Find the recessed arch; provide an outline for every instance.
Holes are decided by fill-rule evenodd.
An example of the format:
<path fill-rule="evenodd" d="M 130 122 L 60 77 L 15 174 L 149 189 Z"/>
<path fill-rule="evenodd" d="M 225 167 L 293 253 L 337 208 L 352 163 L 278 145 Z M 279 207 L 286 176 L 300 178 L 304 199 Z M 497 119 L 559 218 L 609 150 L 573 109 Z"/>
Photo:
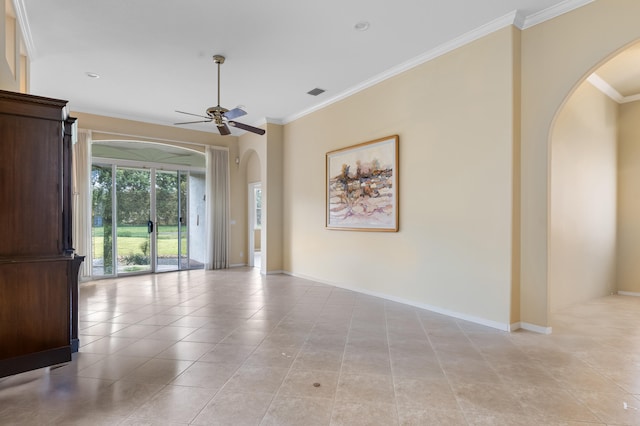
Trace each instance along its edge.
<path fill-rule="evenodd" d="M 640 248 L 640 235 L 629 237 L 628 231 L 621 232 L 621 215 L 627 223 L 629 215 L 619 210 L 640 209 L 640 205 L 628 207 L 625 192 L 620 190 L 621 185 L 630 185 L 621 181 L 620 159 L 627 162 L 628 155 L 620 156 L 620 145 L 625 143 L 625 132 L 620 132 L 622 110 L 625 104 L 640 101 L 640 83 L 629 84 L 630 76 L 640 76 L 640 39 L 635 39 L 614 50 L 588 69 L 572 87 L 555 112 L 549 128 L 548 141 L 548 216 L 547 286 L 549 314 L 570 305 L 617 292 L 620 284 L 621 270 L 635 269 L 625 263 L 626 254 L 621 253 L 620 235 L 624 236 L 623 252 Z M 639 58 L 635 70 L 629 70 L 629 54 Z M 640 123 L 640 107 L 632 113 Z"/>

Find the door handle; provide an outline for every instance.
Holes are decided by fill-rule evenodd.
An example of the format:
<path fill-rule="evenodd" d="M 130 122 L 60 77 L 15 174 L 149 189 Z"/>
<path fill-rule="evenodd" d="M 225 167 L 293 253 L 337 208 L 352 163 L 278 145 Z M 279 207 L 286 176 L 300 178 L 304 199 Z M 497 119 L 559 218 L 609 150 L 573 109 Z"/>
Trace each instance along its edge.
<path fill-rule="evenodd" d="M 148 233 L 152 233 L 154 229 L 154 225 L 153 221 L 149 220 L 147 225 L 148 227 Z"/>

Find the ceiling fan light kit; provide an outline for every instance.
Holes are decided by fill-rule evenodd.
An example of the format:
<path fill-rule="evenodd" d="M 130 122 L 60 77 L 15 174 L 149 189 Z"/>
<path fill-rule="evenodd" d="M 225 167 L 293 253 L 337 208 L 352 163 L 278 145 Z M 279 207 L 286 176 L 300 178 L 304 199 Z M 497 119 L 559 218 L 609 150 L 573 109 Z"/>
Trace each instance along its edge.
<path fill-rule="evenodd" d="M 225 57 L 221 55 L 214 55 L 213 58 L 218 67 L 217 84 L 218 90 L 217 105 L 214 107 L 209 107 L 205 112 L 207 116 L 176 110 L 176 112 L 203 118 L 204 120 L 186 122 L 174 123 L 176 125 L 213 122 L 217 127 L 220 134 L 224 136 L 232 133 L 228 126 L 234 127 L 260 135 L 265 135 L 265 130 L 239 122 L 233 121 L 233 119 L 243 116 L 247 114 L 244 110 L 239 107 L 230 110 L 220 106 L 220 65 L 225 62 Z"/>

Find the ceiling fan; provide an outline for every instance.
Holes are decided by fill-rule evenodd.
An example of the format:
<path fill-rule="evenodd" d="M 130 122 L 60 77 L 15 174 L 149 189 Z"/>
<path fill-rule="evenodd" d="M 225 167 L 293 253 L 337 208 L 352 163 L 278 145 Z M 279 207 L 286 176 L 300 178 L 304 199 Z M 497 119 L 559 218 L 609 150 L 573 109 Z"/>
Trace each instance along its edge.
<path fill-rule="evenodd" d="M 242 123 L 233 120 L 236 118 L 248 114 L 239 107 L 229 110 L 220 106 L 220 65 L 224 63 L 226 57 L 219 55 L 214 55 L 213 60 L 218 66 L 218 102 L 217 106 L 206 109 L 206 116 L 182 111 L 175 111 L 179 113 L 204 118 L 204 120 L 174 123 L 176 125 L 180 125 L 198 123 L 214 122 L 217 127 L 222 136 L 232 134 L 228 126 L 230 126 L 261 135 L 265 135 L 265 130 Z"/>

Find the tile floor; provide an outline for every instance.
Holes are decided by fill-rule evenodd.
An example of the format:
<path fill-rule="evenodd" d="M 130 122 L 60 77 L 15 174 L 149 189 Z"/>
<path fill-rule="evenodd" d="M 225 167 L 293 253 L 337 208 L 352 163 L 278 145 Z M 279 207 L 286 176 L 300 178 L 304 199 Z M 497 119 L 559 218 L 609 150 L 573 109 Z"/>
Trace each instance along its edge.
<path fill-rule="evenodd" d="M 547 336 L 524 331 L 507 333 L 392 302 L 288 276 L 261 276 L 257 270 L 241 268 L 222 271 L 193 271 L 116 279 L 85 284 L 81 289 L 81 348 L 72 363 L 0 379 L 0 425 L 375 425 L 640 425 L 640 297 L 612 296 L 567 309 L 554 317 L 554 334 Z"/>

